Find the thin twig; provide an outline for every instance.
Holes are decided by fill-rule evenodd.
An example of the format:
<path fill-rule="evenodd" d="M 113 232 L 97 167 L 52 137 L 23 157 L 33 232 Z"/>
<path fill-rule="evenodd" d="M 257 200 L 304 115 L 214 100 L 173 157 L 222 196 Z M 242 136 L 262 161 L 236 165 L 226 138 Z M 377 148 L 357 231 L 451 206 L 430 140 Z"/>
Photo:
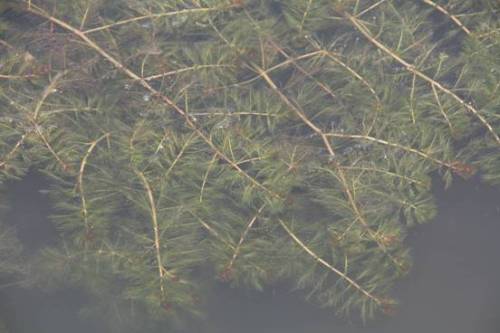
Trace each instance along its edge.
<path fill-rule="evenodd" d="M 451 132 L 453 132 L 453 127 L 449 119 L 449 118 L 444 109 L 439 98 L 438 92 L 436 90 L 435 86 L 431 84 L 432 89 L 436 102 L 441 113 L 446 121 Z"/>
<path fill-rule="evenodd" d="M 335 132 L 330 132 L 325 134 L 325 136 L 330 137 L 334 137 L 348 139 L 356 139 L 368 141 L 388 146 L 395 148 L 415 154 L 439 165 L 447 168 L 454 169 L 453 163 L 446 162 L 442 160 L 436 158 L 425 152 L 406 146 L 396 143 L 366 135 L 354 134 L 341 133 Z"/>
<path fill-rule="evenodd" d="M 36 123 L 33 120 L 33 126 L 35 130 L 35 131 L 42 140 L 45 145 L 49 151 L 54 157 L 56 160 L 61 166 L 64 172 L 65 171 L 69 171 L 70 169 L 69 165 L 63 161 L 59 155 L 54 149 L 48 140 L 43 133 L 41 129 L 41 126 Z"/>
<path fill-rule="evenodd" d="M 412 122 L 415 126 L 416 122 L 415 113 L 415 106 L 414 102 L 415 100 L 414 95 L 415 97 L 415 91 L 416 87 L 415 86 L 416 80 L 416 76 L 414 73 L 412 76 L 412 85 L 410 93 L 410 109 Z"/>
<path fill-rule="evenodd" d="M 33 74 L 23 75 L 8 75 L 0 74 L 0 79 L 13 80 L 23 80 L 30 79 L 38 76 Z"/>
<path fill-rule="evenodd" d="M 429 185 L 422 181 L 408 176 L 389 171 L 389 170 L 373 167 L 351 166 L 341 166 L 342 169 L 351 170 L 355 170 L 371 172 L 375 172 L 385 174 L 396 178 L 400 178 L 410 182 L 413 183 L 418 184 L 423 187 L 425 188 L 429 188 Z"/>
<path fill-rule="evenodd" d="M 0 168 L 3 168 L 10 160 L 16 153 L 19 148 L 21 147 L 24 142 L 26 138 L 27 134 L 23 134 L 20 139 L 19 139 L 11 150 L 11 151 L 8 152 L 0 162 Z"/>
<path fill-rule="evenodd" d="M 273 46 L 276 49 L 287 59 L 292 61 L 293 65 L 303 74 L 312 80 L 323 90 L 334 99 L 336 98 L 336 97 L 334 93 L 328 86 L 317 79 L 310 73 L 308 72 L 301 66 L 277 44 L 274 41 L 270 40 L 270 42 Z"/>
<path fill-rule="evenodd" d="M 315 51 L 305 54 L 301 55 L 297 57 L 288 59 L 278 64 L 268 68 L 263 72 L 268 73 L 269 73 L 297 61 L 309 58 L 316 56 L 321 56 L 325 53 L 324 52 L 323 50 L 317 50 L 319 51 Z M 233 84 L 235 86 L 242 86 L 253 82 L 261 78 L 260 74 L 247 80 L 243 81 Z"/>
<path fill-rule="evenodd" d="M 0 45 L 2 45 L 6 47 L 7 48 L 11 49 L 15 49 L 14 46 L 13 46 L 9 43 L 6 41 L 2 39 L 0 39 Z"/>
<path fill-rule="evenodd" d="M 250 115 L 254 116 L 271 117 L 277 117 L 277 115 L 267 113 L 251 112 L 202 112 L 198 113 L 194 112 L 190 112 L 191 117 L 192 116 L 222 116 L 220 115 L 227 116 L 241 116 Z"/>
<path fill-rule="evenodd" d="M 300 24 L 299 32 L 302 33 L 305 22 L 309 12 L 310 8 L 312 4 L 313 0 L 308 0 L 308 2 L 302 18 Z"/>
<path fill-rule="evenodd" d="M 208 176 L 210 172 L 213 165 L 217 159 L 217 154 L 214 154 L 209 164 L 205 173 L 200 191 L 200 195 L 199 200 L 200 204 L 203 200 L 203 197 L 204 189 L 208 179 Z"/>
<path fill-rule="evenodd" d="M 442 13 L 447 16 L 461 29 L 468 35 L 471 35 L 472 33 L 457 17 L 446 10 L 446 9 L 430 0 L 421 0 L 425 3 L 431 6 Z"/>
<path fill-rule="evenodd" d="M 257 220 L 258 216 L 260 215 L 263 210 L 265 206 L 265 204 L 263 204 L 258 210 L 257 212 L 249 222 L 244 230 L 241 235 L 237 245 L 236 246 L 233 253 L 232 257 L 230 261 L 226 267 L 226 270 L 230 271 L 232 268 L 240 252 L 241 248 L 242 245 L 248 233 Z"/>
<path fill-rule="evenodd" d="M 87 7 L 82 18 L 82 19 L 79 29 L 82 30 L 83 30 L 84 27 L 86 22 L 87 17 L 89 12 L 90 6 L 87 6 Z"/>
<path fill-rule="evenodd" d="M 99 27 L 88 29 L 81 32 L 84 34 L 88 34 L 118 26 L 147 19 L 152 19 L 173 16 L 179 15 L 183 15 L 195 13 L 201 13 L 231 8 L 235 6 L 225 6 L 223 7 L 201 8 L 196 8 L 186 9 L 169 12 L 150 14 L 126 19 L 105 25 Z"/>
<path fill-rule="evenodd" d="M 82 214 L 86 231 L 92 230 L 92 225 L 88 221 L 88 215 L 87 204 L 84 191 L 83 178 L 85 168 L 88 159 L 90 155 L 98 143 L 109 136 L 108 132 L 97 139 L 91 142 L 90 145 L 81 162 L 77 179 L 77 187 L 80 193 L 80 196 L 82 208 Z"/>
<path fill-rule="evenodd" d="M 354 16 L 356 17 L 360 17 L 364 15 L 370 11 L 374 9 L 383 3 L 387 1 L 388 0 L 381 0 L 372 5 L 367 8 L 359 13 Z"/>
<path fill-rule="evenodd" d="M 191 143 L 194 138 L 195 134 L 196 133 L 192 133 L 188 138 L 177 155 L 176 156 L 174 160 L 171 164 L 167 170 L 164 175 L 164 178 L 167 178 L 184 153 Z"/>
<path fill-rule="evenodd" d="M 158 221 L 157 216 L 157 210 L 153 193 L 149 183 L 147 179 L 143 173 L 139 171 L 135 171 L 141 180 L 146 191 L 149 204 L 152 224 L 153 225 L 154 243 L 158 271 L 160 279 L 160 285 L 161 297 L 163 301 L 166 296 L 166 292 L 164 287 L 164 283 L 163 281 L 166 270 L 163 264 L 161 253 L 160 234 Z"/>
<path fill-rule="evenodd" d="M 211 68 L 226 68 L 235 67 L 231 65 L 217 64 L 207 64 L 205 65 L 196 65 L 188 67 L 170 71 L 159 74 L 152 75 L 142 78 L 146 81 L 150 81 L 156 79 L 179 74 L 184 72 L 193 71 Z"/>
<path fill-rule="evenodd" d="M 57 91 L 55 87 L 56 87 L 59 80 L 60 79 L 66 74 L 66 71 L 63 71 L 56 74 L 51 81 L 45 88 L 42 94 L 42 96 L 37 104 L 33 113 L 33 120 L 36 121 L 39 115 L 40 110 L 48 96 Z"/>

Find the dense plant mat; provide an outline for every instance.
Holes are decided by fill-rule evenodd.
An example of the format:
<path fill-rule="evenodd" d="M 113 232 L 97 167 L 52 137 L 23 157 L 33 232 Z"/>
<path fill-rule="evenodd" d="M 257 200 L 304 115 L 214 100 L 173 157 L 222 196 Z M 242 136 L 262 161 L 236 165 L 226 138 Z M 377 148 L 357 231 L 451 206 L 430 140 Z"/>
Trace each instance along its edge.
<path fill-rule="evenodd" d="M 429 175 L 441 175 L 448 186 L 455 176 L 467 178 L 478 172 L 487 183 L 500 184 L 500 4 L 494 0 L 348 1 L 318 0 L 185 0 L 36 0 L 4 3 L 0 29 L 0 181 L 22 177 L 29 169 L 44 173 L 51 181 L 52 220 L 60 232 L 59 246 L 43 249 L 31 266 L 38 284 L 79 285 L 102 302 L 97 312 L 122 310 L 122 318 L 134 318 L 134 314 L 146 312 L 151 319 L 171 321 L 187 313 L 198 313 L 201 290 L 215 278 L 239 286 L 261 289 L 279 281 L 292 282 L 308 298 L 341 314 L 355 313 L 364 319 L 393 311 L 396 304 L 390 292 L 394 282 L 408 274 L 412 262 L 404 239 L 411 227 L 430 220 L 436 212 Z"/>

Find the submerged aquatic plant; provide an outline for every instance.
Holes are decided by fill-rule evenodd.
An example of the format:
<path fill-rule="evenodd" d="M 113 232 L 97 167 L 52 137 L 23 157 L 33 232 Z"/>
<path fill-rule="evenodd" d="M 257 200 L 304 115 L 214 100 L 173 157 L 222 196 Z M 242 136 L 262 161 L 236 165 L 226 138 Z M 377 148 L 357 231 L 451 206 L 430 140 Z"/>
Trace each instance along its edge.
<path fill-rule="evenodd" d="M 198 290 L 210 279 L 200 270 L 214 272 L 213 278 L 259 289 L 279 281 L 292 281 L 313 300 L 342 314 L 357 312 L 365 319 L 381 312 L 392 313 L 396 302 L 389 294 L 394 282 L 409 273 L 411 260 L 404 238 L 413 225 L 431 220 L 435 213 L 430 174 L 438 172 L 449 186 L 454 176 L 469 177 L 478 171 L 487 182 L 500 184 L 500 61 L 499 6 L 497 0 L 467 1 L 261 0 L 129 0 L 17 1 L 6 7 L 0 24 L 0 181 L 21 176 L 29 169 L 43 171 L 52 181 L 53 222 L 60 229 L 61 245 L 44 250 L 39 271 L 81 286 L 98 297 L 133 312 L 140 308 L 154 318 L 167 320 L 198 309 Z"/>

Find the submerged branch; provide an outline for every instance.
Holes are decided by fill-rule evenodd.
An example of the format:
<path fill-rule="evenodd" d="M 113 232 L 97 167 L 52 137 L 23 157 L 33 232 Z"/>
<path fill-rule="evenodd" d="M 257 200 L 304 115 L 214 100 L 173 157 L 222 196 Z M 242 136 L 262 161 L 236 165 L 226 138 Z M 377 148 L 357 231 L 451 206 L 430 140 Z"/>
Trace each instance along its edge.
<path fill-rule="evenodd" d="M 161 297 L 162 301 L 164 301 L 166 297 L 166 291 L 164 287 L 164 276 L 167 272 L 163 264 L 161 253 L 160 234 L 159 226 L 157 216 L 157 210 L 155 201 L 153 193 L 149 183 L 144 174 L 139 171 L 135 171 L 141 180 L 146 191 L 149 204 L 150 208 L 151 220 L 153 228 L 154 242 L 155 251 L 159 277 Z"/>
<path fill-rule="evenodd" d="M 345 273 L 336 268 L 329 263 L 323 259 L 309 248 L 282 220 L 278 220 L 280 224 L 286 232 L 301 249 L 303 250 L 316 261 L 331 271 L 344 280 L 350 285 L 364 296 L 378 305 L 383 306 L 386 302 L 381 298 L 376 296 L 364 288 L 354 280 Z"/>

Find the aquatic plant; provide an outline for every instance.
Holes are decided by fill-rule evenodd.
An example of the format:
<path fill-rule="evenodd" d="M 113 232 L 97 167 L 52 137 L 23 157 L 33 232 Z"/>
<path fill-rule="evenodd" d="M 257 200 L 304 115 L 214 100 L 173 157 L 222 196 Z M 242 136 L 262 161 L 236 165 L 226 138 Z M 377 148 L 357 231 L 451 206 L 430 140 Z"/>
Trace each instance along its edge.
<path fill-rule="evenodd" d="M 199 290 L 212 278 L 259 289 L 280 281 L 290 281 L 310 299 L 342 314 L 359 313 L 364 319 L 395 310 L 390 287 L 410 271 L 411 258 L 404 239 L 413 225 L 430 221 L 436 210 L 431 191 L 431 174 L 440 175 L 449 186 L 455 176 L 467 178 L 476 173 L 491 184 L 500 184 L 500 63 L 499 4 L 493 0 L 406 1 L 324 0 L 142 0 L 114 1 L 91 0 L 18 0 L 5 7 L 0 27 L 0 180 L 23 176 L 29 168 L 46 174 L 52 181 L 53 222 L 60 229 L 61 246 L 45 249 L 38 263 L 39 275 L 62 279 L 130 311 L 144 311 L 156 319 L 170 320 L 186 312 L 198 312 Z"/>

